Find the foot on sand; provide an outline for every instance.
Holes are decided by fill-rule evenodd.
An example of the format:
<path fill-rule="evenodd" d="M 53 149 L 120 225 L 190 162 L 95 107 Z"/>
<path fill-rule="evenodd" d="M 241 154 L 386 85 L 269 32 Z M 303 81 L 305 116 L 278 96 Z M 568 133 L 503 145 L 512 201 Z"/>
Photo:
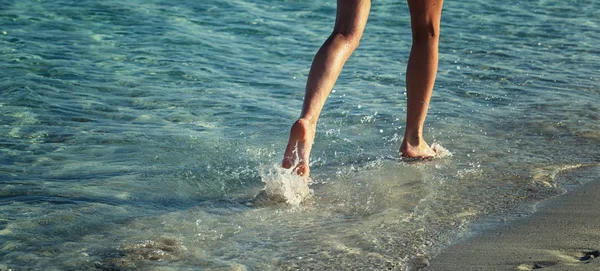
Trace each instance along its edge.
<path fill-rule="evenodd" d="M 309 165 L 309 159 L 311 150 L 315 135 L 315 126 L 308 119 L 300 118 L 293 125 L 290 132 L 290 137 L 284 155 L 282 163 L 282 167 L 288 169 L 292 168 L 292 171 L 300 176 L 308 177 L 310 172 Z"/>
<path fill-rule="evenodd" d="M 402 157 L 416 159 L 430 159 L 436 156 L 437 153 L 435 149 L 435 144 L 430 147 L 425 141 L 421 139 L 413 140 L 415 142 L 410 142 L 405 137 L 402 144 L 400 148 L 400 153 Z"/>

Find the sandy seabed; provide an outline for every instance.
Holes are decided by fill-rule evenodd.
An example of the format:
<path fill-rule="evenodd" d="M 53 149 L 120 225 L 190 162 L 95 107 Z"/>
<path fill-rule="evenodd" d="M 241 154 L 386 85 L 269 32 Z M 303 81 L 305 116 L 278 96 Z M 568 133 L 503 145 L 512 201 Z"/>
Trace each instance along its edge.
<path fill-rule="evenodd" d="M 446 271 L 459 270 L 463 271 L 472 270 L 600 270 L 600 175 L 591 176 L 591 181 L 563 195 L 538 205 L 535 213 L 529 217 L 508 223 L 490 230 L 485 230 L 468 239 L 449 247 L 432 260 L 431 264 L 426 270 L 442 270 Z M 567 173 L 561 178 L 570 178 L 573 173 Z M 597 168 L 593 172 L 599 172 Z"/>

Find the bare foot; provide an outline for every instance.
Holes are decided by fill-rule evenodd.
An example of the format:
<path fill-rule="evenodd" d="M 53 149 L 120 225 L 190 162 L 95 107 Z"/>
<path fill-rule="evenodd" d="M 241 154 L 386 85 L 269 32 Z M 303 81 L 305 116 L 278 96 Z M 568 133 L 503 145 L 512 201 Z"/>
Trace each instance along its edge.
<path fill-rule="evenodd" d="M 414 140 L 418 142 L 411 144 L 405 137 L 401 146 L 400 151 L 402 157 L 410 158 L 425 159 L 429 159 L 435 157 L 437 153 L 436 153 L 435 149 L 430 147 L 424 140 Z"/>
<path fill-rule="evenodd" d="M 293 171 L 300 176 L 308 177 L 310 172 L 309 165 L 309 158 L 315 134 L 315 127 L 308 119 L 300 118 L 292 126 L 290 133 L 289 141 L 287 145 L 282 163 L 282 167 L 288 169 L 293 167 Z"/>

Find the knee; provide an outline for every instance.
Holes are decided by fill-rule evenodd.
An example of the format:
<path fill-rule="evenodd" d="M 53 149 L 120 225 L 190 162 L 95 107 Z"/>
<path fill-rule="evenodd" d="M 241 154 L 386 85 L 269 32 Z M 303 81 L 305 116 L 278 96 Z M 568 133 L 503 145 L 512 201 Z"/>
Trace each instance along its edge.
<path fill-rule="evenodd" d="M 337 44 L 339 44 L 344 48 L 346 48 L 352 51 L 354 51 L 359 46 L 362 33 L 359 34 L 355 33 L 347 33 L 333 32 L 330 38 L 333 42 Z"/>
<path fill-rule="evenodd" d="M 426 43 L 437 42 L 439 39 L 439 35 L 440 29 L 439 22 L 436 23 L 435 20 L 429 20 L 425 18 L 419 18 L 411 21 L 413 43 L 421 43 L 425 42 Z"/>

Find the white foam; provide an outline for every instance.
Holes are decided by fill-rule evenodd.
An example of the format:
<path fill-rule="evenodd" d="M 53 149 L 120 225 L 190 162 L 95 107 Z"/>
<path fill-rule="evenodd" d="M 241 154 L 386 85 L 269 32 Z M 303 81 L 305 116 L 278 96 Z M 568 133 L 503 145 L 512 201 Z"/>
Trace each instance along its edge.
<path fill-rule="evenodd" d="M 265 190 L 268 200 L 276 202 L 284 202 L 293 206 L 298 206 L 314 192 L 309 188 L 308 183 L 303 177 L 293 174 L 291 169 L 285 169 L 273 164 L 272 168 L 266 168 L 262 166 L 260 171 L 261 181 L 265 183 Z"/>
<path fill-rule="evenodd" d="M 439 158 L 450 157 L 454 155 L 440 144 L 438 143 L 433 143 L 431 146 L 431 147 L 436 153 L 436 157 Z"/>

